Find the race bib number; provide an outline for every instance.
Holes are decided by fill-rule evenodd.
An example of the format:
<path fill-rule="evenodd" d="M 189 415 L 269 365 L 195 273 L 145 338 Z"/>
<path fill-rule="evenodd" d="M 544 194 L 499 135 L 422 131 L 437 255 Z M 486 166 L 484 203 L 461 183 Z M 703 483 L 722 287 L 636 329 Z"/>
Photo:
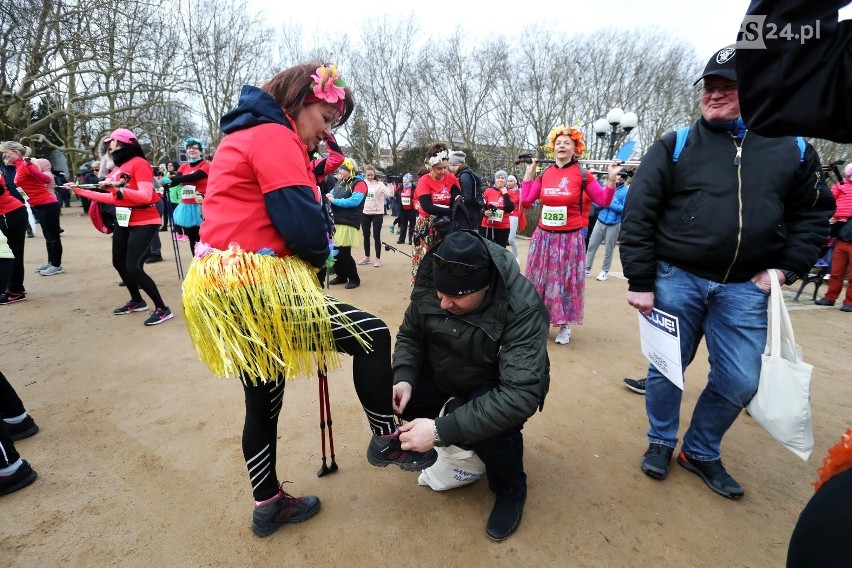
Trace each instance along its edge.
<path fill-rule="evenodd" d="M 131 214 L 131 208 L 123 207 L 115 207 L 116 220 L 117 224 L 122 227 L 128 227 L 129 225 Z"/>
<path fill-rule="evenodd" d="M 567 206 L 556 207 L 552 206 L 548 206 L 544 205 L 542 209 L 541 222 L 543 226 L 561 226 L 565 224 L 567 220 Z"/>
<path fill-rule="evenodd" d="M 195 196 L 196 187 L 193 185 L 183 185 L 181 191 L 181 199 L 194 200 Z"/>
<path fill-rule="evenodd" d="M 491 221 L 495 222 L 499 222 L 503 221 L 504 215 L 504 211 L 500 209 L 496 209 L 498 210 L 492 212 L 491 219 Z"/>
<path fill-rule="evenodd" d="M 375 198 L 375 191 L 373 190 L 369 190 L 366 195 L 366 199 L 370 200 L 374 200 Z"/>
<path fill-rule="evenodd" d="M 401 204 L 404 206 L 410 206 L 411 204 L 411 198 L 409 197 L 401 197 Z"/>

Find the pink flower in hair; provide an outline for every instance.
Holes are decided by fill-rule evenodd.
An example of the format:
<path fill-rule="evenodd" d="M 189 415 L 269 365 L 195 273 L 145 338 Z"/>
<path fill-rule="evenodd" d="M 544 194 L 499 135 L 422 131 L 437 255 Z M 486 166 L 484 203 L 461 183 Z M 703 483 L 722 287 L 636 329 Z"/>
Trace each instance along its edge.
<path fill-rule="evenodd" d="M 329 103 L 335 103 L 345 98 L 345 93 L 344 88 L 346 84 L 339 76 L 336 65 L 327 66 L 323 65 L 317 68 L 314 75 L 310 77 L 315 81 L 311 84 L 314 96 Z"/>

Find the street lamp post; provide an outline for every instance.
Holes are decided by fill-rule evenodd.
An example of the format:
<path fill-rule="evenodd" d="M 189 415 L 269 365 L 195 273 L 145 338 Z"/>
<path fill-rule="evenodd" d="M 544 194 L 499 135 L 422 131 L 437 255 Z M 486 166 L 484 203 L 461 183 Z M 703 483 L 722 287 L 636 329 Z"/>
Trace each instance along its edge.
<path fill-rule="evenodd" d="M 607 113 L 606 118 L 601 118 L 595 121 L 593 125 L 596 133 L 599 138 L 608 137 L 608 150 L 607 159 L 615 159 L 615 149 L 617 142 L 626 138 L 630 131 L 638 125 L 638 116 L 633 112 L 625 112 L 620 108 L 617 107 L 612 109 Z"/>

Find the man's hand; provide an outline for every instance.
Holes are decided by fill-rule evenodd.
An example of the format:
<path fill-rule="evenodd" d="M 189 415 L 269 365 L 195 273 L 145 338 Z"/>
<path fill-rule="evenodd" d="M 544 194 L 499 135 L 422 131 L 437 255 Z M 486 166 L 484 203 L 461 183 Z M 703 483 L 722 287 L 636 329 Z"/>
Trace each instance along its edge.
<path fill-rule="evenodd" d="M 629 305 L 637 309 L 641 313 L 647 316 L 651 315 L 654 305 L 654 292 L 628 292 L 627 300 Z"/>
<path fill-rule="evenodd" d="M 409 451 L 426 452 L 433 448 L 435 440 L 434 419 L 418 418 L 399 427 L 401 433 L 399 438 L 401 443 L 402 450 Z"/>
<path fill-rule="evenodd" d="M 771 290 L 771 280 L 768 271 L 764 270 L 756 274 L 751 280 L 756 286 L 766 293 L 769 294 Z M 774 269 L 778 277 L 779 283 L 783 286 L 786 282 L 786 277 L 782 271 L 778 269 Z"/>
<path fill-rule="evenodd" d="M 412 385 L 409 383 L 404 381 L 393 385 L 392 405 L 393 409 L 396 414 L 402 414 L 412 395 Z"/>

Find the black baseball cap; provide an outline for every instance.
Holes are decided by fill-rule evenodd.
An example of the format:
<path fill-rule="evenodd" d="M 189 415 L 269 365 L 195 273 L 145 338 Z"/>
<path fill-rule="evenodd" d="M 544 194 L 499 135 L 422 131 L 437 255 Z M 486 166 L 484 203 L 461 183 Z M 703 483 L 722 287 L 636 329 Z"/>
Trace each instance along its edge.
<path fill-rule="evenodd" d="M 736 51 L 735 44 L 731 44 L 719 50 L 711 57 L 702 74 L 693 85 L 697 85 L 697 83 L 706 77 L 716 75 L 733 81 L 737 81 L 736 70 Z"/>

